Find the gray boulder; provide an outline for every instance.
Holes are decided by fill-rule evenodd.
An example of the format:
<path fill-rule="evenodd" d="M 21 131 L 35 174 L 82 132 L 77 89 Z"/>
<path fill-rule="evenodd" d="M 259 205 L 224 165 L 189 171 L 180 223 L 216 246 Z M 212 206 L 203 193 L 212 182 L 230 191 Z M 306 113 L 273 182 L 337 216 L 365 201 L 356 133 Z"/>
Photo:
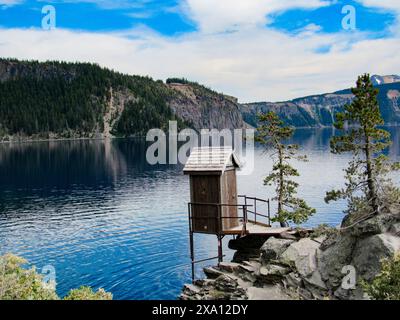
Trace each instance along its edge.
<path fill-rule="evenodd" d="M 303 281 L 301 277 L 296 273 L 294 272 L 292 272 L 285 276 L 284 282 L 287 288 L 288 287 L 296 289 L 303 287 Z"/>
<path fill-rule="evenodd" d="M 237 272 L 240 268 L 240 264 L 232 262 L 221 262 L 220 264 L 219 262 L 218 268 L 219 270 L 231 273 L 233 273 Z"/>
<path fill-rule="evenodd" d="M 316 270 L 308 277 L 303 279 L 304 281 L 305 286 L 311 286 L 320 290 L 327 290 L 327 287 L 325 283 L 322 279 L 320 272 L 317 270 Z"/>
<path fill-rule="evenodd" d="M 239 285 L 238 284 L 237 280 L 227 275 L 220 275 L 215 281 L 215 288 L 220 291 L 232 293 L 233 292 L 235 292 Z"/>
<path fill-rule="evenodd" d="M 281 287 L 277 285 L 267 285 L 262 288 L 256 287 L 251 287 L 247 289 L 247 294 L 248 300 L 289 300 L 292 298 L 291 297 L 287 295 Z"/>
<path fill-rule="evenodd" d="M 351 263 L 356 269 L 359 276 L 368 281 L 373 279 L 381 270 L 381 259 L 391 257 L 393 256 L 395 252 L 400 251 L 400 238 L 391 234 L 386 233 L 372 236 L 358 242 L 353 253 L 353 259 Z"/>
<path fill-rule="evenodd" d="M 400 223 L 395 223 L 397 224 L 393 224 L 390 230 L 390 231 L 393 235 L 400 236 Z"/>
<path fill-rule="evenodd" d="M 385 233 L 397 222 L 399 221 L 399 216 L 394 214 L 381 214 L 376 216 L 365 221 L 359 223 L 355 225 L 349 231 L 353 236 L 360 237 L 364 237 L 370 235 Z"/>
<path fill-rule="evenodd" d="M 293 240 L 282 239 L 278 239 L 274 237 L 271 237 L 264 243 L 260 250 L 261 254 L 261 259 L 262 263 L 267 264 L 272 260 L 276 260 L 288 247 L 288 246 L 294 242 Z"/>
<path fill-rule="evenodd" d="M 320 272 L 316 269 L 309 277 L 303 278 L 303 281 L 305 289 L 309 291 L 312 295 L 314 299 L 322 300 L 324 298 L 329 296 L 328 288 L 327 287 L 325 283 L 322 279 Z"/>
<path fill-rule="evenodd" d="M 318 265 L 318 269 L 320 273 L 323 280 L 327 283 L 330 288 L 336 288 L 341 285 L 343 277 L 342 270 L 344 266 L 351 264 L 352 254 L 357 241 L 357 239 L 349 233 L 342 233 L 330 246 L 323 251 L 319 251 L 317 258 Z"/>
<path fill-rule="evenodd" d="M 271 264 L 266 266 L 262 266 L 259 271 L 259 275 L 260 279 L 261 280 L 266 283 L 276 283 L 283 279 L 284 276 L 290 272 L 290 271 L 291 270 L 286 267 L 279 265 L 275 264 Z"/>
<path fill-rule="evenodd" d="M 334 297 L 340 300 L 369 300 L 368 296 L 367 295 L 363 290 L 361 286 L 357 286 L 355 289 L 351 290 L 343 289 L 345 288 L 339 287 L 334 293 Z"/>
<path fill-rule="evenodd" d="M 285 265 L 287 265 L 295 269 L 302 277 L 306 277 L 312 274 L 317 268 L 317 259 L 316 261 L 317 250 L 321 244 L 309 238 L 305 238 L 293 243 L 283 252 L 279 258 L 279 262 Z"/>

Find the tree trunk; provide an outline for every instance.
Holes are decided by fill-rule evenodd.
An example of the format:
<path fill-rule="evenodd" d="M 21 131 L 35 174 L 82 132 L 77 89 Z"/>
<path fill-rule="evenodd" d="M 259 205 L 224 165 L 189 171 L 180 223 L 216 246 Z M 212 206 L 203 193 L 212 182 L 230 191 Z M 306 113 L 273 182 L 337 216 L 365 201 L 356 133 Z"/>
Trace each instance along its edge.
<path fill-rule="evenodd" d="M 366 129 L 364 129 L 365 133 L 365 139 L 366 145 L 365 149 L 366 163 L 366 168 L 367 180 L 368 190 L 369 190 L 367 198 L 375 215 L 379 213 L 379 208 L 377 199 L 377 195 L 375 183 L 373 179 L 373 172 L 371 155 L 370 144 L 370 138 L 366 131 Z"/>
<path fill-rule="evenodd" d="M 278 216 L 281 216 L 281 212 L 283 211 L 283 205 L 284 179 L 282 165 L 283 167 L 283 154 L 282 147 L 279 147 L 278 151 L 279 155 L 279 163 L 280 167 L 279 172 L 279 186 L 278 205 Z M 280 221 L 280 226 L 283 227 L 288 227 L 288 223 L 284 221 Z"/>

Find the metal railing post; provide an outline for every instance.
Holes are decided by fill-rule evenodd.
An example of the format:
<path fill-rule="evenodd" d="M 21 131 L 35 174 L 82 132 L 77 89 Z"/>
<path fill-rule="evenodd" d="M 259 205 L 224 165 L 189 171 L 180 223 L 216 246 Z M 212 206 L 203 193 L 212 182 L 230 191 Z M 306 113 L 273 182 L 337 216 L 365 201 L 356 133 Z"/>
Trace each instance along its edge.
<path fill-rule="evenodd" d="M 254 211 L 255 223 L 257 223 L 257 200 L 258 199 L 254 198 Z"/>
<path fill-rule="evenodd" d="M 243 206 L 243 231 L 245 235 L 247 232 L 247 206 L 245 206 L 247 205 Z"/>
<path fill-rule="evenodd" d="M 270 199 L 268 199 L 268 223 L 271 227 L 271 223 L 270 208 Z"/>

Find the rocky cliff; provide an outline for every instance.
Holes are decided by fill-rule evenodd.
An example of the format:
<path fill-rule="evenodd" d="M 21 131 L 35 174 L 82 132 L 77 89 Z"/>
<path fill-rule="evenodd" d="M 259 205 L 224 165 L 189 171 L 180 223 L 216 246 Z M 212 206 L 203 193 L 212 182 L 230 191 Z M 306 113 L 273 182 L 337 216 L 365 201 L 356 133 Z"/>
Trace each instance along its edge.
<path fill-rule="evenodd" d="M 206 128 L 225 129 L 229 129 L 244 128 L 244 124 L 239 105 L 234 98 L 221 94 L 219 94 L 209 89 L 195 83 L 182 84 L 172 83 L 167 86 L 175 91 L 176 95 L 169 99 L 168 104 L 180 118 L 184 119 L 190 126 L 196 129 Z"/>
<path fill-rule="evenodd" d="M 243 104 L 241 109 L 244 120 L 251 125 L 257 127 L 258 123 L 257 116 L 258 113 L 265 113 L 271 111 L 275 112 L 290 125 L 297 127 L 328 127 L 333 125 L 335 114 L 343 109 L 343 106 L 351 102 L 353 98 L 350 90 L 344 90 L 333 93 L 318 95 L 295 99 L 290 101 L 273 103 L 271 102 L 266 102 Z M 387 125 L 396 125 L 400 123 L 400 82 L 391 82 L 387 79 L 387 83 L 375 86 L 379 89 L 378 99 L 382 115 Z"/>
<path fill-rule="evenodd" d="M 259 241 L 251 238 L 246 244 L 246 240 L 242 239 L 234 262 L 226 262 L 214 267 L 208 267 L 204 269 L 207 279 L 197 280 L 194 284 L 186 285 L 182 292 L 181 299 L 187 300 L 216 299 L 260 299 L 271 300 L 294 299 L 334 299 L 345 300 L 370 298 L 363 292 L 362 281 L 370 281 L 380 272 L 381 266 L 380 260 L 384 258 L 393 257 L 396 252 L 400 252 L 400 206 L 394 206 L 377 216 L 359 223 L 349 228 L 318 230 L 297 230 Z"/>

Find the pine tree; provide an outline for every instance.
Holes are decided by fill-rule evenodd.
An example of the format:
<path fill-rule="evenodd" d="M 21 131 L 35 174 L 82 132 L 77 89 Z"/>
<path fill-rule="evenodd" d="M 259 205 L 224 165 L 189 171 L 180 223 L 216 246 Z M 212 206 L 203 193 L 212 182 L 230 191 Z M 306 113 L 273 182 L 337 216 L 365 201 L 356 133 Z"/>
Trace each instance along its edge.
<path fill-rule="evenodd" d="M 397 190 L 386 176 L 390 171 L 399 169 L 399 163 L 390 163 L 388 157 L 383 153 L 391 144 L 390 133 L 378 127 L 384 125 L 384 121 L 381 115 L 377 98 L 378 90 L 373 87 L 369 74 L 364 74 L 358 78 L 356 88 L 351 89 L 355 97 L 351 104 L 345 106 L 343 112 L 337 114 L 335 127 L 343 133 L 331 139 L 331 150 L 333 154 L 352 153 L 353 157 L 345 171 L 346 184 L 344 189 L 328 191 L 325 199 L 327 203 L 341 199 L 348 199 L 349 209 L 345 212 L 349 214 L 360 212 L 375 215 L 379 213 L 380 207 L 389 194 L 396 197 Z"/>
<path fill-rule="evenodd" d="M 271 172 L 264 180 L 265 185 L 275 185 L 276 196 L 271 200 L 278 201 L 278 210 L 277 215 L 271 220 L 274 222 L 279 222 L 282 227 L 288 226 L 288 222 L 292 222 L 296 224 L 304 223 L 312 215 L 317 211 L 309 207 L 303 199 L 297 198 L 295 196 L 297 192 L 298 184 L 290 178 L 299 176 L 299 171 L 290 165 L 289 160 L 296 159 L 302 161 L 307 161 L 306 156 L 301 156 L 297 155 L 298 149 L 298 145 L 292 144 L 284 144 L 284 141 L 291 138 L 295 129 L 285 126 L 283 121 L 273 112 L 268 113 L 259 115 L 260 126 L 258 127 L 257 141 L 264 145 L 267 149 L 272 148 L 271 158 L 273 159 L 273 167 Z"/>

